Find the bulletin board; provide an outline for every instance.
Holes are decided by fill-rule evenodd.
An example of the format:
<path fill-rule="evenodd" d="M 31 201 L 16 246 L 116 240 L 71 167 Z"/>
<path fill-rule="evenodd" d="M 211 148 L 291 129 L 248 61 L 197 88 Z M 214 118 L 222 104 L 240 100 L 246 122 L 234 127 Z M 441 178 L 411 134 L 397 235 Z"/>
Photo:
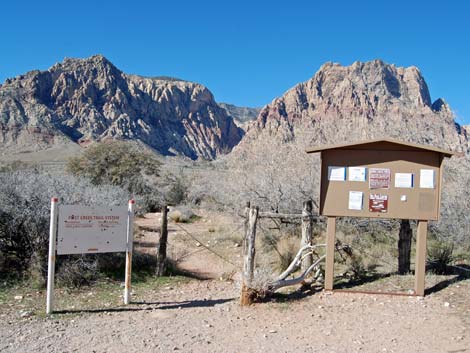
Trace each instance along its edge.
<path fill-rule="evenodd" d="M 331 149 L 322 151 L 320 203 L 320 214 L 326 216 L 364 217 L 370 218 L 405 219 L 438 220 L 439 216 L 442 154 L 432 151 L 380 149 L 380 145 L 373 149 Z"/>

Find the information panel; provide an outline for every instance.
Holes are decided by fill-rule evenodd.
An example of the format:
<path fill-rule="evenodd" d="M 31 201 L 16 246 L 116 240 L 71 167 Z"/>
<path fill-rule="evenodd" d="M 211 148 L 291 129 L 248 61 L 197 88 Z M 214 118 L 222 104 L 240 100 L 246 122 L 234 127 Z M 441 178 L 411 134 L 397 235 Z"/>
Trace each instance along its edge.
<path fill-rule="evenodd" d="M 94 253 L 115 252 L 126 252 L 127 238 L 128 211 L 126 206 L 106 207 L 93 207 L 66 205 L 61 205 L 59 208 L 57 246 L 57 255 L 72 254 Z"/>
<path fill-rule="evenodd" d="M 391 175 L 390 169 L 386 168 L 370 168 L 369 183 L 370 190 L 371 189 L 378 189 L 383 188 L 387 189 L 390 187 Z"/>
<path fill-rule="evenodd" d="M 378 194 L 370 194 L 369 197 L 369 211 L 371 212 L 375 212 L 386 213 L 388 209 L 388 195 Z"/>
<path fill-rule="evenodd" d="M 324 216 L 336 216 L 402 219 L 437 220 L 439 215 L 440 169 L 442 161 L 440 154 L 430 151 L 405 151 L 384 150 L 380 147 L 375 150 L 326 150 L 322 152 L 322 169 L 320 197 L 320 214 Z M 332 182 L 332 172 L 332 167 L 337 173 L 337 178 Z M 344 168 L 348 172 L 344 181 Z"/>

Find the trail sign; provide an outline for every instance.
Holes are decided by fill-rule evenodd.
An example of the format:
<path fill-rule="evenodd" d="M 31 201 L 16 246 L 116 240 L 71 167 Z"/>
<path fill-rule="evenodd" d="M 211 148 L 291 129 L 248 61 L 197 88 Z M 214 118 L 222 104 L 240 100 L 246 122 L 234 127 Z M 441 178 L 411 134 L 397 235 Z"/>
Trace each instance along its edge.
<path fill-rule="evenodd" d="M 132 258 L 133 244 L 133 234 L 134 200 L 130 200 L 127 207 L 93 207 L 69 205 L 58 205 L 58 199 L 54 197 L 51 201 L 48 266 L 46 313 L 50 315 L 53 311 L 53 299 L 56 255 L 114 252 L 126 252 L 124 296 L 124 304 L 129 304 L 130 300 Z"/>
<path fill-rule="evenodd" d="M 57 251 L 57 255 L 68 254 L 100 253 L 111 252 L 122 252 L 126 251 L 127 241 L 126 232 L 128 213 L 127 207 L 90 207 L 71 205 L 64 205 L 59 207 L 59 219 L 58 228 Z"/>

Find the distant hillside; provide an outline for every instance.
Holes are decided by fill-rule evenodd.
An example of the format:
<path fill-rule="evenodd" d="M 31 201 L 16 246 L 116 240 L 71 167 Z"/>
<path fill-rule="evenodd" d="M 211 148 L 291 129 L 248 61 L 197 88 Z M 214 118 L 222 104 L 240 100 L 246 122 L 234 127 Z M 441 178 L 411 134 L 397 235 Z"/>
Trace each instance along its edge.
<path fill-rule="evenodd" d="M 231 104 L 225 103 L 219 103 L 219 107 L 220 106 L 226 110 L 228 114 L 232 117 L 237 125 L 243 128 L 247 126 L 248 123 L 256 119 L 258 115 L 262 108 L 239 107 Z"/>
<path fill-rule="evenodd" d="M 236 126 L 226 111 L 217 105 L 211 92 L 202 85 L 168 77 L 147 78 L 123 73 L 104 57 L 98 55 L 85 59 L 67 59 L 45 71 L 34 71 L 6 81 L 0 88 L 0 142 L 3 153 L 44 150 L 56 146 L 66 146 L 76 143 L 82 145 L 108 138 L 130 139 L 140 141 L 164 155 L 181 155 L 193 158 L 214 159 L 219 155 L 230 151 L 240 141 L 244 131 Z"/>

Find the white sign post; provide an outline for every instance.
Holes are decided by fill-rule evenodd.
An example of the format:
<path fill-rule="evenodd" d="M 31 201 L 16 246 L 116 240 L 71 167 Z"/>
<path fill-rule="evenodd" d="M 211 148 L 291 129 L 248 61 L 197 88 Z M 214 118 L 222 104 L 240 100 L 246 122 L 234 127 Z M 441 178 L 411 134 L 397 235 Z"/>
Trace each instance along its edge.
<path fill-rule="evenodd" d="M 134 200 L 130 200 L 128 207 L 92 207 L 69 205 L 58 206 L 58 198 L 51 198 L 51 219 L 49 245 L 48 278 L 47 285 L 47 298 L 46 313 L 51 314 L 53 310 L 53 298 L 56 255 L 119 252 L 126 252 L 125 286 L 124 293 L 124 303 L 129 304 L 130 300 L 133 230 Z"/>
<path fill-rule="evenodd" d="M 128 209 L 129 219 L 127 226 L 126 252 L 126 260 L 125 279 L 124 300 L 124 304 L 128 305 L 130 301 L 131 283 L 132 257 L 133 249 L 133 207 L 135 202 L 134 200 L 130 200 L 128 205 Z"/>
<path fill-rule="evenodd" d="M 48 266 L 47 291 L 46 312 L 48 315 L 52 313 L 53 303 L 54 280 L 55 272 L 56 245 L 57 221 L 57 208 L 58 198 L 53 197 L 51 200 L 50 230 L 49 241 Z"/>

